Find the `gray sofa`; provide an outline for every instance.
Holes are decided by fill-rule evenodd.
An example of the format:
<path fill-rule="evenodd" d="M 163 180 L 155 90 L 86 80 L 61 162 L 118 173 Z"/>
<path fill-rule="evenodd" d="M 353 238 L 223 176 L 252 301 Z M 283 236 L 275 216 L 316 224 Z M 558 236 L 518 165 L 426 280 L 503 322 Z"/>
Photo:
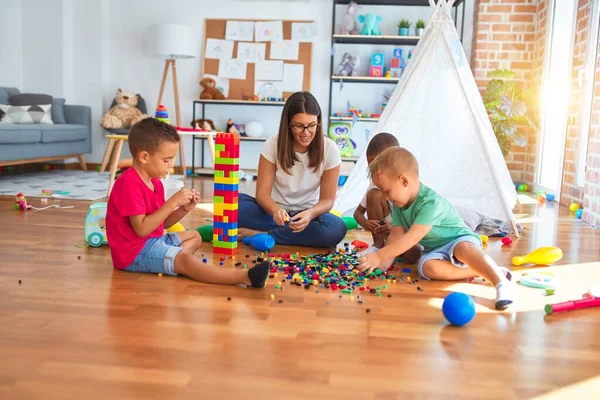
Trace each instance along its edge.
<path fill-rule="evenodd" d="M 0 124 L 0 166 L 13 165 L 64 159 L 69 158 L 78 158 L 82 168 L 86 170 L 85 161 L 82 155 L 91 153 L 91 110 L 90 106 L 70 105 L 64 105 L 64 117 L 66 124 Z M 0 104 L 10 105 L 10 97 L 21 93 L 17 88 L 0 87 Z"/>

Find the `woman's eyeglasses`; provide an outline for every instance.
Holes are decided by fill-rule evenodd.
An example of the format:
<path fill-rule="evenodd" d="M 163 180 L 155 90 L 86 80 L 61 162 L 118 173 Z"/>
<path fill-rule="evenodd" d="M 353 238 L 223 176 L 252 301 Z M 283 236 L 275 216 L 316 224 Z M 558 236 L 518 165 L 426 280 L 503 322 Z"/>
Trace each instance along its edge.
<path fill-rule="evenodd" d="M 297 134 L 301 134 L 306 130 L 310 133 L 314 134 L 320 126 L 320 124 L 318 123 L 313 123 L 308 125 L 298 124 L 291 124 L 290 127 L 293 132 Z"/>

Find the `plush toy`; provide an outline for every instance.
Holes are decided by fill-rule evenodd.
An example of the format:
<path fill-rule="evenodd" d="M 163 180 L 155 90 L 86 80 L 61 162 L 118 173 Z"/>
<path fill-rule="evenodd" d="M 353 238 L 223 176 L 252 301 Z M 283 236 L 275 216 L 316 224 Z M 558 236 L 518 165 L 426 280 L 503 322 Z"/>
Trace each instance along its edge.
<path fill-rule="evenodd" d="M 377 16 L 371 13 L 367 13 L 366 15 L 361 15 L 357 18 L 360 23 L 364 23 L 362 30 L 360 34 L 363 35 L 382 35 L 379 28 L 379 24 L 382 20 L 382 16 Z"/>
<path fill-rule="evenodd" d="M 351 55 L 351 54 L 347 52 L 343 54 L 342 59 L 338 67 L 338 76 L 356 76 L 357 70 L 360 65 L 360 59 L 356 56 Z"/>
<path fill-rule="evenodd" d="M 118 88 L 115 99 L 115 104 L 103 117 L 100 124 L 102 128 L 111 129 L 127 129 L 141 120 L 147 117 L 147 115 L 142 113 L 136 106 L 140 95 L 129 92 L 125 92 Z"/>
<path fill-rule="evenodd" d="M 191 126 L 196 129 L 202 129 L 208 131 L 216 131 L 215 125 L 214 124 L 212 120 L 208 119 L 197 119 L 193 121 L 192 120 Z"/>
<path fill-rule="evenodd" d="M 200 85 L 204 88 L 200 95 L 200 99 L 205 99 L 224 100 L 225 96 L 216 88 L 216 81 L 213 79 L 208 77 L 201 80 Z"/>
<path fill-rule="evenodd" d="M 347 9 L 343 22 L 341 33 L 344 34 L 358 34 L 356 19 L 356 13 L 358 9 L 357 2 L 351 1 Z"/>
<path fill-rule="evenodd" d="M 328 137 L 335 141 L 340 149 L 340 153 L 342 157 L 352 157 L 356 148 L 356 144 L 350 139 L 352 132 L 352 123 L 346 122 L 334 122 L 330 124 Z"/>
<path fill-rule="evenodd" d="M 227 121 L 226 132 L 229 133 L 239 133 L 237 129 L 235 124 L 232 119 L 228 119 Z"/>

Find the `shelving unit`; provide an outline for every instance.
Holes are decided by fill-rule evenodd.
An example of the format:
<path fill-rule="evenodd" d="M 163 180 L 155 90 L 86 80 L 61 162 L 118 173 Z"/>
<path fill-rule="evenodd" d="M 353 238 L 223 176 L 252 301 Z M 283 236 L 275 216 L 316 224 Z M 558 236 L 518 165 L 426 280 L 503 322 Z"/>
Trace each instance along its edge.
<path fill-rule="evenodd" d="M 220 105 L 224 106 L 233 105 L 256 106 L 269 106 L 273 107 L 276 106 L 283 107 L 286 102 L 272 101 L 230 100 L 202 100 L 193 101 L 193 120 L 197 120 L 197 105 L 201 106 L 201 118 L 204 119 L 205 117 L 206 106 L 211 105 Z M 201 141 L 201 162 L 200 169 L 205 170 L 204 156 L 205 144 L 206 138 L 193 136 L 192 145 L 192 172 L 196 172 L 195 163 L 195 153 L 196 141 Z M 257 138 L 247 137 L 240 137 L 240 141 L 257 142 L 264 142 L 269 136 L 264 137 Z"/>
<path fill-rule="evenodd" d="M 336 15 L 338 10 L 338 6 L 348 5 L 351 0 L 333 0 L 332 33 L 332 48 L 338 44 L 363 45 L 417 46 L 420 37 L 412 36 L 380 35 L 376 36 L 341 34 L 339 32 L 340 27 L 336 25 Z M 335 51 L 332 51 L 330 65 L 329 112 L 330 112 L 329 123 L 333 121 L 352 121 L 352 117 L 333 117 L 332 102 L 334 93 L 333 86 L 333 82 L 341 82 L 351 84 L 396 84 L 400 78 L 387 78 L 383 77 L 379 78 L 367 76 L 339 76 L 334 74 L 334 70 L 338 67 L 334 62 Z M 360 6 L 411 6 L 430 7 L 429 0 L 362 0 L 358 2 Z M 465 9 L 464 0 L 457 0 L 453 6 L 455 18 L 454 18 L 456 25 L 458 20 L 459 7 L 461 9 L 462 15 L 461 27 L 460 31 L 462 40 L 464 31 Z M 366 122 L 377 122 L 379 118 L 358 118 L 357 121 Z"/>

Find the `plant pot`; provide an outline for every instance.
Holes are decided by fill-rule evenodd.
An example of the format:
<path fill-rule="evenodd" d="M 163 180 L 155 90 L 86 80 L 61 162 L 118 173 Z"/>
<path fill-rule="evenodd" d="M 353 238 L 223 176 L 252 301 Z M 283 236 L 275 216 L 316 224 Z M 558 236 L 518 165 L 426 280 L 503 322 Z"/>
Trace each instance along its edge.
<path fill-rule="evenodd" d="M 409 36 L 409 28 L 399 28 L 398 33 L 399 36 Z"/>
<path fill-rule="evenodd" d="M 416 32 L 416 36 L 421 37 L 424 31 L 424 28 L 418 28 L 414 31 Z"/>

